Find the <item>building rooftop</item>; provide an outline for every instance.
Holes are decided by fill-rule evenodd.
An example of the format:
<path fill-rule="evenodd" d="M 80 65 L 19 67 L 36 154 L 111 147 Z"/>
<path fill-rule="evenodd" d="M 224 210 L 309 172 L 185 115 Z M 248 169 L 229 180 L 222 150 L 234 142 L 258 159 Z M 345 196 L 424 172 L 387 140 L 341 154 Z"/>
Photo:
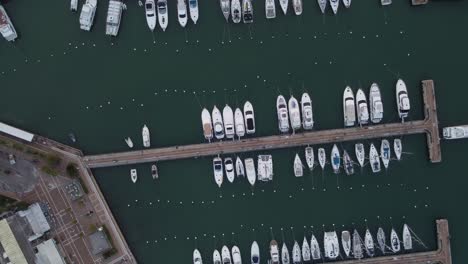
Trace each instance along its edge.
<path fill-rule="evenodd" d="M 65 263 L 59 252 L 54 240 L 50 239 L 38 245 L 37 248 L 38 253 L 36 253 L 36 264 L 65 264 Z"/>
<path fill-rule="evenodd" d="M 92 247 L 92 252 L 95 256 L 96 255 L 103 253 L 108 250 L 112 248 L 112 247 L 104 231 L 97 231 L 92 234 L 88 236 L 90 243 Z"/>
<path fill-rule="evenodd" d="M 4 250 L 4 259 L 8 259 L 7 263 L 10 262 L 16 264 L 28 264 L 28 263 L 18 242 L 16 238 L 6 219 L 0 221 L 0 242 Z"/>
<path fill-rule="evenodd" d="M 18 212 L 18 216 L 19 216 L 26 219 L 28 223 L 31 228 L 33 234 L 28 237 L 29 241 L 32 241 L 40 237 L 46 232 L 50 230 L 50 226 L 46 219 L 41 207 L 38 203 L 36 203 L 29 206 L 27 210 L 21 211 Z"/>

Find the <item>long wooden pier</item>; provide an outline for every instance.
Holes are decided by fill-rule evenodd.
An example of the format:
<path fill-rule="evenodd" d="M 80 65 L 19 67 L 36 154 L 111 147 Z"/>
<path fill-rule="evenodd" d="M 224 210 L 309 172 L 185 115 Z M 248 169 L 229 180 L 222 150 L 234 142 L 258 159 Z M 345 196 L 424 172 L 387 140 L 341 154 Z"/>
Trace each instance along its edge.
<path fill-rule="evenodd" d="M 95 168 L 134 164 L 161 161 L 227 154 L 295 147 L 309 145 L 313 145 L 378 138 L 392 137 L 406 135 L 426 133 L 427 139 L 427 143 L 430 161 L 434 163 L 441 161 L 440 141 L 435 94 L 434 83 L 432 80 L 424 80 L 422 83 L 424 106 L 424 120 L 413 121 L 401 123 L 395 123 L 358 127 L 307 132 L 290 135 L 278 135 L 243 139 L 238 141 L 229 141 L 231 140 L 217 142 L 178 146 L 105 154 L 84 156 L 83 161 L 90 168 Z"/>

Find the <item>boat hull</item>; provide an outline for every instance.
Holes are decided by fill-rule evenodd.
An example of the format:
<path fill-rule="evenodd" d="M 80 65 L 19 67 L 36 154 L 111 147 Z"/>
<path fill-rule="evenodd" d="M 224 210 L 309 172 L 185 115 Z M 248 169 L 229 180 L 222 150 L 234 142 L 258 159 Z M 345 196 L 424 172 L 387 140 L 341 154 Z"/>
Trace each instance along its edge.
<path fill-rule="evenodd" d="M 371 86 L 369 94 L 370 112 L 370 118 L 372 123 L 380 123 L 383 117 L 383 105 L 381 97 L 379 86 L 375 83 L 374 82 Z"/>
<path fill-rule="evenodd" d="M 302 125 L 305 130 L 309 130 L 313 129 L 314 123 L 312 105 L 312 101 L 308 93 L 303 93 L 303 94 L 301 98 L 302 121 Z"/>

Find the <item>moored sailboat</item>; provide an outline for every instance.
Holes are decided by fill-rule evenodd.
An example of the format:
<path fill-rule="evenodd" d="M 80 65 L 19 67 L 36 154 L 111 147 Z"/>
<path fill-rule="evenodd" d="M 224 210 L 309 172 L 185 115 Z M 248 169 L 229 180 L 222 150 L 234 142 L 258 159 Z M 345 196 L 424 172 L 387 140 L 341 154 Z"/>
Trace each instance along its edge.
<path fill-rule="evenodd" d="M 365 237 L 364 239 L 365 249 L 368 256 L 373 257 L 375 253 L 374 242 L 372 235 L 369 229 L 366 229 Z"/>
<path fill-rule="evenodd" d="M 280 5 L 282 10 L 285 16 L 287 13 L 288 6 L 289 4 L 289 0 L 279 0 Z"/>
<path fill-rule="evenodd" d="M 339 4 L 339 0 L 330 0 L 330 4 L 334 14 L 336 15 L 338 11 Z"/>
<path fill-rule="evenodd" d="M 213 255 L 213 264 L 222 264 L 221 256 L 218 250 L 214 250 Z"/>
<path fill-rule="evenodd" d="M 201 255 L 199 251 L 200 250 L 195 249 L 193 253 L 193 263 L 196 264 L 201 264 L 203 263 Z"/>
<path fill-rule="evenodd" d="M 354 174 L 354 167 L 353 162 L 350 156 L 347 152 L 348 151 L 344 150 L 343 159 L 344 165 L 344 169 L 347 175 L 351 175 Z"/>
<path fill-rule="evenodd" d="M 256 174 L 254 162 L 252 158 L 248 158 L 244 160 L 246 172 L 246 175 L 248 180 L 252 187 L 253 186 L 255 185 L 256 178 Z"/>
<path fill-rule="evenodd" d="M 236 161 L 236 173 L 237 177 L 245 177 L 245 170 L 244 165 L 242 161 L 239 156 L 237 156 Z"/>
<path fill-rule="evenodd" d="M 227 246 L 223 246 L 221 254 L 222 254 L 222 263 L 225 264 L 232 264 L 231 253 L 228 247 Z"/>
<path fill-rule="evenodd" d="M 341 236 L 341 242 L 344 252 L 347 258 L 348 257 L 350 256 L 351 248 L 351 236 L 349 231 L 345 230 L 346 231 L 342 231 Z"/>
<path fill-rule="evenodd" d="M 292 252 L 292 256 L 293 264 L 300 264 L 301 262 L 301 250 L 299 245 L 297 241 L 295 241 Z"/>
<path fill-rule="evenodd" d="M 220 0 L 220 7 L 226 21 L 228 21 L 231 10 L 231 5 L 230 0 Z"/>
<path fill-rule="evenodd" d="M 356 143 L 355 146 L 355 154 L 358 162 L 361 167 L 364 167 L 365 157 L 365 149 L 363 144 L 361 143 Z"/>
<path fill-rule="evenodd" d="M 305 236 L 304 237 L 302 247 L 302 258 L 304 262 L 307 262 L 311 260 L 311 254 L 310 247 L 307 240 Z"/>
<path fill-rule="evenodd" d="M 314 166 L 314 151 L 312 147 L 309 146 L 305 148 L 305 154 L 307 166 L 308 166 L 310 170 L 313 170 Z"/>
<path fill-rule="evenodd" d="M 319 164 L 322 169 L 323 170 L 324 170 L 326 162 L 326 156 L 325 149 L 323 148 L 319 148 L 318 151 L 318 158 Z"/>
<path fill-rule="evenodd" d="M 396 231 L 392 228 L 390 238 L 391 246 L 391 250 L 392 248 L 393 253 L 396 253 L 400 251 L 400 240 Z"/>
<path fill-rule="evenodd" d="M 151 168 L 151 172 L 153 180 L 156 179 L 158 179 L 159 178 L 158 169 L 156 165 L 157 164 L 153 164 Z"/>
<path fill-rule="evenodd" d="M 232 0 L 231 3 L 231 14 L 233 22 L 236 23 L 236 24 L 241 22 L 242 16 L 242 10 L 240 0 Z"/>
<path fill-rule="evenodd" d="M 328 0 L 317 0 L 319 6 L 322 13 L 324 14 L 325 12 Z"/>
<path fill-rule="evenodd" d="M 370 163 L 373 174 L 381 171 L 380 157 L 373 143 L 372 143 L 370 147 L 369 156 Z"/>
<path fill-rule="evenodd" d="M 128 146 L 129 148 L 133 148 L 134 145 L 133 142 L 130 137 L 125 138 L 124 140 Z"/>
<path fill-rule="evenodd" d="M 361 259 L 363 258 L 362 241 L 360 236 L 357 230 L 355 229 L 353 233 L 353 239 L 352 248 L 353 248 L 352 252 L 355 259 Z"/>
<path fill-rule="evenodd" d="M 232 256 L 233 264 L 242 264 L 242 260 L 240 251 L 238 247 L 237 246 L 233 246 L 232 249 Z"/>
<path fill-rule="evenodd" d="M 295 15 L 301 15 L 303 11 L 303 7 L 302 0 L 292 0 L 293 7 Z"/>
<path fill-rule="evenodd" d="M 397 159 L 397 160 L 401 160 L 402 150 L 402 143 L 401 139 L 394 139 L 394 143 L 393 141 L 395 155 Z"/>
<path fill-rule="evenodd" d="M 383 229 L 384 228 L 379 227 L 377 234 L 377 241 L 379 249 L 381 250 L 382 254 L 385 254 L 386 250 L 386 240 L 385 233 Z"/>
<path fill-rule="evenodd" d="M 339 244 L 338 237 L 336 231 L 331 231 L 333 232 L 325 232 L 324 235 L 324 240 L 325 256 L 331 260 L 335 260 L 339 255 Z"/>
<path fill-rule="evenodd" d="M 380 150 L 382 162 L 386 170 L 388 168 L 391 156 L 390 151 L 390 145 L 388 140 L 384 139 L 381 142 L 381 152 Z"/>
<path fill-rule="evenodd" d="M 341 162 L 340 153 L 338 148 L 336 144 L 335 143 L 332 149 L 331 156 L 331 161 L 333 170 L 335 174 L 338 174 L 340 172 L 340 168 Z"/>
<path fill-rule="evenodd" d="M 402 236 L 403 242 L 403 246 L 404 250 L 411 250 L 413 249 L 412 236 L 409 228 L 407 224 L 404 224 Z"/>
<path fill-rule="evenodd" d="M 270 242 L 270 254 L 271 264 L 280 264 L 280 258 L 279 253 L 278 244 L 275 239 Z"/>
<path fill-rule="evenodd" d="M 351 4 L 351 0 L 343 0 L 343 3 L 346 8 L 349 8 Z"/>
<path fill-rule="evenodd" d="M 298 154 L 296 154 L 294 161 L 294 173 L 296 177 L 302 177 L 303 175 L 303 164 Z"/>
<path fill-rule="evenodd" d="M 251 264 L 260 264 L 260 250 L 257 242 L 255 241 L 253 241 L 251 247 Z"/>
<path fill-rule="evenodd" d="M 318 241 L 314 235 L 312 233 L 311 241 L 311 245 L 310 243 L 311 249 L 311 256 L 313 260 L 317 260 L 321 259 L 321 254 L 320 247 Z"/>
<path fill-rule="evenodd" d="M 282 249 L 281 252 L 281 258 L 282 264 L 290 264 L 290 254 L 288 249 L 286 243 L 283 243 Z"/>

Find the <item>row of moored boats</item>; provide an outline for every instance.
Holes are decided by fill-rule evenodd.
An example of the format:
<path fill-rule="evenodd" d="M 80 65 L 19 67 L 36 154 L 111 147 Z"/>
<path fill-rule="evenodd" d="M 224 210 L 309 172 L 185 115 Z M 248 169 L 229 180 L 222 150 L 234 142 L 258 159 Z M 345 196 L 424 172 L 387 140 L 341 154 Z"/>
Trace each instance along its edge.
<path fill-rule="evenodd" d="M 340 248 L 340 242 L 336 231 L 324 232 L 323 245 L 323 251 L 321 250 L 320 243 L 313 233 L 310 240 L 305 235 L 301 246 L 296 240 L 290 252 L 287 245 L 284 241 L 280 252 L 278 241 L 274 240 L 271 241 L 269 247 L 270 255 L 268 258 L 268 263 L 273 264 L 292 264 L 308 263 L 312 261 L 321 261 L 325 259 L 334 260 L 341 256 L 340 251 L 342 250 L 346 258 L 362 259 L 366 255 L 369 257 L 374 257 L 378 248 L 382 254 L 401 252 L 401 241 L 396 231 L 392 228 L 390 234 L 390 243 L 388 246 L 386 236 L 382 227 L 377 230 L 376 243 L 370 229 L 366 229 L 363 241 L 359 233 L 355 228 L 352 234 L 346 230 L 341 233 L 341 250 Z M 225 244 L 220 252 L 216 249 L 213 253 L 213 264 L 242 264 L 242 257 L 239 247 L 235 245 L 230 249 Z M 402 231 L 403 247 L 405 251 L 409 251 L 413 249 L 413 243 L 412 234 L 410 228 L 405 224 Z M 255 241 L 251 244 L 250 257 L 250 264 L 259 264 L 261 259 L 259 244 Z M 203 262 L 201 254 L 199 250 L 195 249 L 193 253 L 193 264 L 202 264 Z"/>
<path fill-rule="evenodd" d="M 235 163 L 231 157 L 224 158 L 224 162 L 220 157 L 215 157 L 213 160 L 213 164 L 214 178 L 216 183 L 220 188 L 223 183 L 224 175 L 225 173 L 228 182 L 233 183 L 236 176 L 239 178 L 247 178 L 247 179 L 251 186 L 254 186 L 257 180 L 264 182 L 273 181 L 273 161 L 271 155 L 258 155 L 257 164 L 257 169 L 256 171 L 254 160 L 251 158 L 246 158 L 243 162 L 240 157 L 236 157 Z"/>

